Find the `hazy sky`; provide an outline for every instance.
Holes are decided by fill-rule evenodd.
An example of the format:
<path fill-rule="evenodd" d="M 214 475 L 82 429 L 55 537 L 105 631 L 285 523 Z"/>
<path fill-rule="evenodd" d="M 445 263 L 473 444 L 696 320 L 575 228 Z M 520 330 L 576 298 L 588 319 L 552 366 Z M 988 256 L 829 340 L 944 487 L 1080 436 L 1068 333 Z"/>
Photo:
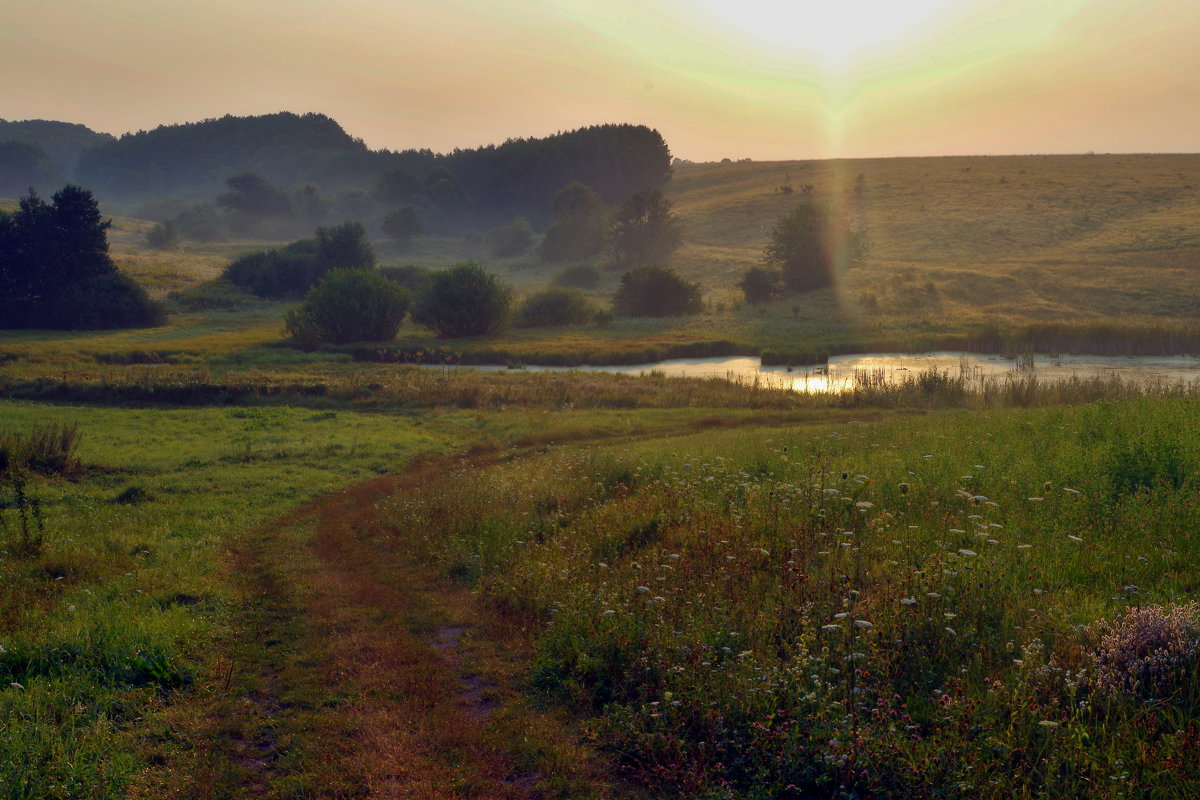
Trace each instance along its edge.
<path fill-rule="evenodd" d="M 695 160 L 988 153 L 1200 151 L 1200 0 L 526 0 L 11 0 L 0 17 L 0 118 L 69 120 L 114 133 L 228 114 L 320 111 L 373 147 L 454 149 L 606 122 L 640 122 L 660 129 L 675 155 Z"/>

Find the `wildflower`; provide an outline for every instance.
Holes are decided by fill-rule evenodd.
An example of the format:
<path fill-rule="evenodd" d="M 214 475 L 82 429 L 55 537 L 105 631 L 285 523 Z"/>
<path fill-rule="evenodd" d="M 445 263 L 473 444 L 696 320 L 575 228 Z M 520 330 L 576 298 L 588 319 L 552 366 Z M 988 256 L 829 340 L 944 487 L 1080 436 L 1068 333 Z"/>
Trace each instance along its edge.
<path fill-rule="evenodd" d="M 860 619 L 854 621 L 854 626 L 860 628 L 872 628 L 873 624 L 869 621 Z"/>
<path fill-rule="evenodd" d="M 927 592 L 927 596 L 935 599 L 940 598 L 940 594 L 936 592 Z"/>
<path fill-rule="evenodd" d="M 1019 544 L 1018 546 L 1017 544 L 1017 549 L 1031 549 L 1033 545 L 1029 544 Z"/>
<path fill-rule="evenodd" d="M 952 528 L 948 530 L 951 533 L 960 534 L 964 534 L 967 532 L 966 531 L 962 529 Z"/>
<path fill-rule="evenodd" d="M 873 503 L 869 501 L 859 501 L 855 503 L 856 508 L 863 510 L 867 510 L 874 507 Z"/>
<path fill-rule="evenodd" d="M 1081 495 L 1082 493 L 1081 491 L 1076 489 L 1064 487 L 1063 490 L 1064 492 L 1076 495 Z"/>
<path fill-rule="evenodd" d="M 957 633 L 954 629 L 949 627 L 944 627 L 944 631 L 951 636 L 957 637 Z"/>
<path fill-rule="evenodd" d="M 603 612 L 603 616 L 607 616 L 616 614 L 615 610 L 607 610 Z"/>
<path fill-rule="evenodd" d="M 962 555 L 968 557 L 974 557 L 978 555 L 975 551 L 969 549 L 961 548 L 957 551 Z"/>
<path fill-rule="evenodd" d="M 647 593 L 651 590 L 646 586 L 639 586 L 635 589 L 640 593 Z"/>
<path fill-rule="evenodd" d="M 829 631 L 837 631 L 841 629 L 841 626 L 836 624 L 827 624 L 822 626 L 822 630 Z"/>
<path fill-rule="evenodd" d="M 1031 502 L 1043 502 L 1045 498 L 1038 496 L 1031 496 L 1026 499 Z"/>
<path fill-rule="evenodd" d="M 977 505 L 987 502 L 989 498 L 985 496 L 981 495 L 974 495 L 971 499 L 972 502 Z"/>
<path fill-rule="evenodd" d="M 1040 726 L 1048 728 L 1055 728 L 1059 726 L 1059 724 L 1057 721 L 1047 720 L 1041 720 L 1039 723 Z"/>
<path fill-rule="evenodd" d="M 910 606 L 917 605 L 918 601 L 914 598 L 911 597 L 907 597 L 900 600 L 901 605 Z"/>
<path fill-rule="evenodd" d="M 1080 542 L 1084 541 L 1083 540 L 1082 538 L 1074 535 L 1067 535 L 1067 538 L 1073 541 Z"/>
<path fill-rule="evenodd" d="M 844 619 L 849 616 L 848 612 L 841 612 L 834 615 L 834 619 Z"/>
<path fill-rule="evenodd" d="M 21 683 L 15 682 L 10 682 L 10 687 L 22 690 L 26 689 Z"/>

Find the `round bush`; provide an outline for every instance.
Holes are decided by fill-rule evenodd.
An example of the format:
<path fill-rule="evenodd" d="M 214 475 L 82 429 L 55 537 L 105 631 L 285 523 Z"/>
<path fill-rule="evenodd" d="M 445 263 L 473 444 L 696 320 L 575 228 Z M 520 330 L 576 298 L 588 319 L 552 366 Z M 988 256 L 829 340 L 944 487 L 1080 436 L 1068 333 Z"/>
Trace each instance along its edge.
<path fill-rule="evenodd" d="M 431 328 L 444 338 L 484 335 L 499 331 L 507 321 L 512 301 L 511 290 L 477 263 L 468 262 L 434 274 L 428 288 L 421 297 L 414 312 L 414 320 Z"/>
<path fill-rule="evenodd" d="M 579 291 L 563 288 L 551 288 L 534 294 L 525 299 L 519 311 L 518 324 L 522 327 L 542 327 L 590 324 L 595 320 L 597 310 L 591 300 Z"/>
<path fill-rule="evenodd" d="M 394 338 L 410 306 L 410 296 L 407 291 L 371 270 L 334 270 L 307 294 L 302 304 L 288 313 L 285 319 L 286 329 L 304 347 L 314 347 L 323 343 L 340 344 L 361 341 L 388 341 Z"/>
<path fill-rule="evenodd" d="M 621 285 L 614 297 L 614 309 L 620 314 L 633 317 L 649 317 L 682 316 L 697 313 L 703 308 L 699 285 L 685 280 L 672 269 L 654 265 L 638 267 L 623 274 L 621 278 Z"/>

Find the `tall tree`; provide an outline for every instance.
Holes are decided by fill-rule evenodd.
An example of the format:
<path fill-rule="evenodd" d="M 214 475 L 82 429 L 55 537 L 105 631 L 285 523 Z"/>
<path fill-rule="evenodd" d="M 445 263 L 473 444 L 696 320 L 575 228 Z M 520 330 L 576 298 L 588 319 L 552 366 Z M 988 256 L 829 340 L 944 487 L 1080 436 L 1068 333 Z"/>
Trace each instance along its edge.
<path fill-rule="evenodd" d="M 108 253 L 107 231 L 112 223 L 102 218 L 90 191 L 70 184 L 55 194 L 50 205 L 33 193 L 21 198 L 17 212 L 0 215 L 0 319 L 5 327 L 125 327 L 157 323 L 162 312 L 134 281 L 119 275 Z"/>
<path fill-rule="evenodd" d="M 620 266 L 664 262 L 682 243 L 681 224 L 672 211 L 671 203 L 656 188 L 637 192 L 626 200 L 614 215 L 609 234 L 609 246 L 614 262 Z"/>

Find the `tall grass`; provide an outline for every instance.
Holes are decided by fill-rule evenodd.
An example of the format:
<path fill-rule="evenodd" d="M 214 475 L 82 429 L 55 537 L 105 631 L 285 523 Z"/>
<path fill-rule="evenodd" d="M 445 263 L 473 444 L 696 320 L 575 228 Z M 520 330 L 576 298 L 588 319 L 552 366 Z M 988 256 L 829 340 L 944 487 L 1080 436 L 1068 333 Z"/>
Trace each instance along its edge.
<path fill-rule="evenodd" d="M 1200 640 L 1194 609 L 1195 530 L 1200 522 L 1200 441 L 1187 421 L 1198 409 L 1193 399 L 1152 399 L 1078 407 L 889 419 L 878 424 L 710 434 L 623 447 L 550 453 L 540 459 L 457 473 L 391 506 L 400 538 L 416 538 L 450 575 L 473 582 L 484 598 L 535 631 L 534 685 L 582 713 L 593 736 L 620 757 L 629 776 L 658 788 L 702 797 L 1191 797 L 1200 789 L 1197 755 L 1200 715 L 1193 654 Z M 1141 641 L 1163 651 L 1150 662 Z"/>

